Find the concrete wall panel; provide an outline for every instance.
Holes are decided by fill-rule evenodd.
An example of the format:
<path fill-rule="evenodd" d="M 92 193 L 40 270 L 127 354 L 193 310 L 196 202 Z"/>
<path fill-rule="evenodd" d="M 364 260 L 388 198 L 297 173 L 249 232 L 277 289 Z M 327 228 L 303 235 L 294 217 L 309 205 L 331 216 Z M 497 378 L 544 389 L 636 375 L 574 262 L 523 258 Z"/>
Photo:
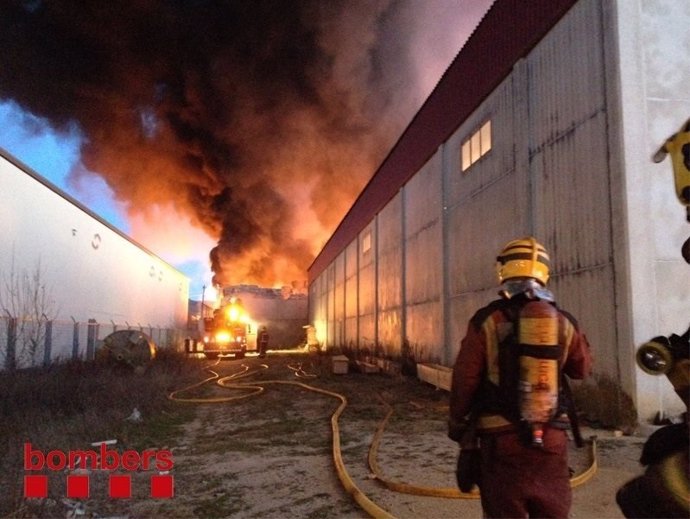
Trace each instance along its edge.
<path fill-rule="evenodd" d="M 37 273 L 51 303 L 44 311 L 50 317 L 63 321 L 95 319 L 99 322 L 159 327 L 186 328 L 189 281 L 185 275 L 107 223 L 10 156 L 0 155 L 0 238 L 3 244 L 0 256 L 0 284 L 6 287 L 12 278 L 32 277 Z M 10 311 L 13 303 L 5 297 L 5 305 Z"/>

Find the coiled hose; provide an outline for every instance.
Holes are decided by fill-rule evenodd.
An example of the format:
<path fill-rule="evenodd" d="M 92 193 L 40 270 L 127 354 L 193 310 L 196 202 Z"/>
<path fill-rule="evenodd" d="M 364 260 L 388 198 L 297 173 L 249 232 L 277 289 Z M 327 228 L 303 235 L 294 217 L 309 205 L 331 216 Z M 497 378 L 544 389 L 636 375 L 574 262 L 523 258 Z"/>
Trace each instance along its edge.
<path fill-rule="evenodd" d="M 360 506 L 364 510 L 374 519 L 395 519 L 392 515 L 372 501 L 359 489 L 347 471 L 342 458 L 340 443 L 340 433 L 338 420 L 348 402 L 344 395 L 309 385 L 301 382 L 281 380 L 262 380 L 261 385 L 248 383 L 236 382 L 240 379 L 252 375 L 258 371 L 250 371 L 248 366 L 242 364 L 242 371 L 220 378 L 219 374 L 207 368 L 211 372 L 212 376 L 197 383 L 169 393 L 168 398 L 174 401 L 186 403 L 222 403 L 247 398 L 258 394 L 264 391 L 264 385 L 274 384 L 290 385 L 332 397 L 340 401 L 340 404 L 331 417 L 332 441 L 332 454 L 337 474 L 344 488 Z M 197 388 L 214 380 L 222 387 L 242 390 L 249 389 L 250 393 L 228 397 L 194 398 L 185 398 L 177 395 Z M 292 368 L 297 376 L 311 379 L 312 375 L 300 368 Z M 268 369 L 267 365 L 261 364 L 260 369 Z M 211 366 L 217 365 L 219 361 Z"/>
<path fill-rule="evenodd" d="M 249 366 L 243 364 L 240 371 L 221 378 L 218 373 L 210 369 L 218 364 L 219 360 L 206 369 L 213 375 L 201 381 L 168 394 L 170 400 L 185 403 L 221 403 L 235 401 L 260 394 L 265 390 L 264 385 L 273 384 L 291 385 L 337 399 L 340 403 L 331 417 L 332 441 L 332 454 L 337 475 L 344 488 L 352 497 L 358 505 L 374 519 L 394 519 L 394 516 L 371 500 L 361 491 L 347 471 L 341 455 L 339 418 L 348 403 L 347 398 L 342 394 L 295 381 L 279 380 L 264 380 L 259 383 L 237 382 L 269 367 L 265 364 L 261 364 L 251 372 Z M 385 478 L 376 460 L 380 441 L 386 426 L 394 411 L 393 407 L 384 401 L 389 410 L 378 426 L 371 443 L 368 456 L 369 467 L 376 481 L 392 491 L 423 496 L 468 499 L 477 499 L 480 493 L 476 490 L 469 493 L 465 493 L 456 488 L 442 488 L 418 486 L 394 481 Z M 220 387 L 249 391 L 243 394 L 225 397 L 193 398 L 177 396 L 183 393 L 188 392 L 214 380 Z M 591 443 L 592 453 L 592 464 L 585 472 L 571 479 L 571 487 L 579 486 L 591 478 L 597 470 L 596 440 L 594 436 Z M 300 363 L 296 366 L 291 365 L 287 367 L 295 372 L 295 376 L 301 378 L 314 378 L 318 375 L 306 372 Z"/>
<path fill-rule="evenodd" d="M 397 492 L 423 496 L 462 499 L 478 499 L 481 493 L 475 488 L 472 492 L 465 493 L 454 487 L 443 488 L 412 485 L 387 479 L 381 471 L 377 461 L 378 447 L 385 428 L 395 409 L 388 403 L 379 398 L 388 408 L 388 412 L 379 424 L 372 440 L 368 455 L 368 463 L 372 474 L 377 481 L 390 490 Z M 570 479 L 570 487 L 574 488 L 581 485 L 593 477 L 597 470 L 598 464 L 596 449 L 596 437 L 592 436 L 590 440 L 590 454 L 591 464 L 584 472 Z"/>

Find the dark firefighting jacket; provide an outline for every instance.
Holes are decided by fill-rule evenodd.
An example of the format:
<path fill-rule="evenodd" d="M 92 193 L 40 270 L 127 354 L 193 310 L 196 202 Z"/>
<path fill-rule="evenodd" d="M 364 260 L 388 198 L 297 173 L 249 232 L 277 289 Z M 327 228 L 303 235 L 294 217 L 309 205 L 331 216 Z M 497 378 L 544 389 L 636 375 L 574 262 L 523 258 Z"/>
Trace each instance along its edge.
<path fill-rule="evenodd" d="M 480 433 L 488 433 L 515 428 L 517 424 L 512 420 L 508 409 L 501 409 L 500 399 L 492 388 L 500 388 L 499 349 L 507 337 L 513 334 L 514 323 L 510 320 L 517 314 L 516 307 L 521 301 L 514 299 L 499 299 L 476 312 L 470 321 L 454 366 L 450 399 L 449 436 L 454 439 L 460 436 L 471 411 L 475 410 L 479 413 L 477 427 Z M 584 334 L 580 332 L 577 322 L 573 316 L 558 308 L 559 330 L 559 343 L 563 348 L 563 355 L 561 361 L 561 372 L 573 379 L 582 379 L 591 372 L 592 362 L 589 344 Z M 567 421 L 565 414 L 557 418 Z"/>

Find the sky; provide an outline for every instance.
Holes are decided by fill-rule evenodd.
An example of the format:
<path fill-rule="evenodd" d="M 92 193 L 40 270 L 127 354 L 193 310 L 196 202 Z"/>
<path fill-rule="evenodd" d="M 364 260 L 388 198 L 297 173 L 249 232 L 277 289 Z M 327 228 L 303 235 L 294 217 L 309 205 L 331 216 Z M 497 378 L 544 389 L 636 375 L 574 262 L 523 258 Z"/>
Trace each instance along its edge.
<path fill-rule="evenodd" d="M 161 0 L 105 2 L 74 0 L 5 0 L 0 7 L 0 146 L 191 278 L 190 298 L 201 299 L 202 285 L 250 283 L 267 286 L 304 288 L 308 267 L 490 6 L 491 0 Z"/>

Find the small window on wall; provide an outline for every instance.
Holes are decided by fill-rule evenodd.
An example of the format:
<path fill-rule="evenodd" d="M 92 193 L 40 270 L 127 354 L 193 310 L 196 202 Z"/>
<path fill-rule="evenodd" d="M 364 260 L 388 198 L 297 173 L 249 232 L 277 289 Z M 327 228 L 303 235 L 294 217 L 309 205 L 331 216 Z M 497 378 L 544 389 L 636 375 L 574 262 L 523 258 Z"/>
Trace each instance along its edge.
<path fill-rule="evenodd" d="M 371 248 L 371 232 L 369 231 L 363 236 L 362 241 L 362 252 L 363 254 L 368 252 Z"/>
<path fill-rule="evenodd" d="M 490 151 L 492 146 L 491 125 L 491 121 L 487 120 L 481 127 L 470 135 L 461 145 L 461 168 L 463 172 L 468 170 L 470 166 L 479 160 L 483 156 Z"/>

